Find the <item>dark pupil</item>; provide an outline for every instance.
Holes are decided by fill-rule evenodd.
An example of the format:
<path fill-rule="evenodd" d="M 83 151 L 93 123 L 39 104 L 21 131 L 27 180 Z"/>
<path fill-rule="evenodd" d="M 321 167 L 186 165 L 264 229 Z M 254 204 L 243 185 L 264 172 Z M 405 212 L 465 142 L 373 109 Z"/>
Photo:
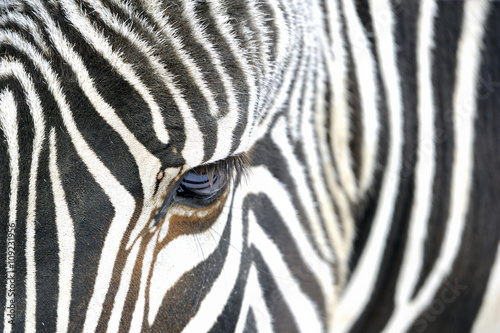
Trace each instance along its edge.
<path fill-rule="evenodd" d="M 207 196 L 211 195 L 219 190 L 220 184 L 219 180 L 216 174 L 213 174 L 212 182 L 210 182 L 209 175 L 205 173 L 203 174 L 198 174 L 194 172 L 188 172 L 184 177 L 177 192 L 182 195 Z"/>

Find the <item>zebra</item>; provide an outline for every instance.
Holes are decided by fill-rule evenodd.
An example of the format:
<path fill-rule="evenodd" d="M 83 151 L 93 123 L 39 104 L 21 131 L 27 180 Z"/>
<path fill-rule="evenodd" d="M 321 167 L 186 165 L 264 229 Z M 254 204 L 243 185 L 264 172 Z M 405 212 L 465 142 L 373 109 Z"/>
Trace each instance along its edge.
<path fill-rule="evenodd" d="M 500 3 L 479 0 L 449 1 L 327 0 L 136 0 L 3 0 L 0 4 L 0 251 L 0 301 L 3 311 L 0 328 L 3 332 L 129 331 L 182 332 L 499 332 L 500 328 L 499 166 L 500 106 Z"/>

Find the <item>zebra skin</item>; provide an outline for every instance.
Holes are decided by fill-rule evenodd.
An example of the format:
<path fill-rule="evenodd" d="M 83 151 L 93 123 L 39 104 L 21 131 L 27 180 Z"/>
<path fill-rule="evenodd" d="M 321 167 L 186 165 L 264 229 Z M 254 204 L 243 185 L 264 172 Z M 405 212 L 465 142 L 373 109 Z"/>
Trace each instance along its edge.
<path fill-rule="evenodd" d="M 341 332 L 500 332 L 500 66 L 500 3 L 480 0 L 455 1 L 323 0 L 142 0 L 0 0 L 0 258 L 1 331 L 6 332 Z"/>

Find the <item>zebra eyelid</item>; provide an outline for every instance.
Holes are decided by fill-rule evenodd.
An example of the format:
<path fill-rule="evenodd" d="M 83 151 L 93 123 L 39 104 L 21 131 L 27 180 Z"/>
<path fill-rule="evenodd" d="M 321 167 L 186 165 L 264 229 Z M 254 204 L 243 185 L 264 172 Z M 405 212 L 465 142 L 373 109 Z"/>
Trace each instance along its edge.
<path fill-rule="evenodd" d="M 190 172 L 193 172 L 199 175 L 208 174 L 210 180 L 214 179 L 213 175 L 219 179 L 226 179 L 229 181 L 236 181 L 237 186 L 242 179 L 246 179 L 250 172 L 250 165 L 251 161 L 248 153 L 243 153 L 238 155 L 230 156 L 225 159 L 198 166 L 187 171 L 184 175 L 186 175 Z"/>

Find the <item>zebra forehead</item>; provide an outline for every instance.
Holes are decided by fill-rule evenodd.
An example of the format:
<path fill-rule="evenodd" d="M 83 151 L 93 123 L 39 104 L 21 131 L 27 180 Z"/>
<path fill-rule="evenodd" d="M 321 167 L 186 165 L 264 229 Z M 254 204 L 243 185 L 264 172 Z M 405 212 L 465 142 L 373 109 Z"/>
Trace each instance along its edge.
<path fill-rule="evenodd" d="M 241 187 L 233 175 L 240 173 L 243 157 L 234 156 L 248 151 L 266 132 L 274 122 L 276 113 L 286 114 L 286 101 L 292 82 L 292 74 L 303 70 L 305 64 L 292 54 L 291 44 L 302 46 L 308 22 L 299 22 L 299 11 L 309 5 L 245 1 L 80 1 L 32 1 L 21 4 L 0 1 L 0 132 L 7 140 L 6 145 L 0 142 L 0 167 L 6 177 L 0 179 L 0 204 L 8 203 L 9 226 L 21 221 L 11 232 L 17 244 L 26 245 L 17 264 L 16 281 L 27 281 L 16 300 L 19 307 L 19 322 L 23 321 L 27 332 L 49 320 L 63 332 L 65 328 L 88 331 L 100 330 L 106 326 L 112 331 L 121 321 L 134 332 L 142 324 L 156 331 L 187 326 L 205 298 L 204 304 L 223 306 L 220 291 L 227 294 L 226 282 L 235 283 L 241 261 L 244 275 L 249 269 L 242 246 L 247 247 L 248 223 L 253 224 L 252 233 L 264 242 L 259 245 L 277 254 L 277 247 L 263 238 L 255 216 L 246 219 L 246 192 L 261 192 L 261 182 L 254 181 L 254 187 Z M 322 298 L 309 302 L 300 292 L 298 303 L 305 304 L 306 314 L 319 329 L 325 311 Z M 280 195 L 293 223 L 300 229 L 289 195 Z M 49 289 L 57 290 L 59 301 L 56 308 L 46 294 Z M 324 280 L 328 291 L 333 287 L 333 278 L 329 272 Z M 49 275 L 48 288 L 39 288 L 41 280 Z M 261 178 L 274 181 L 273 175 L 266 171 Z M 200 292 L 194 299 L 185 286 Z M 215 282 L 213 290 L 204 287 L 208 281 Z M 0 298 L 10 302 L 13 298 L 0 293 Z M 287 268 L 282 265 L 288 280 L 293 281 Z M 18 204 L 29 195 L 29 204 Z M 308 283 L 297 281 L 295 289 Z M 250 196 L 257 205 L 261 199 Z M 251 279 L 258 279 L 254 269 Z"/>
<path fill-rule="evenodd" d="M 442 331 L 500 332 L 500 225 L 498 157 L 500 96 L 496 90 L 500 81 L 500 3 L 468 0 L 451 4 L 437 0 L 408 1 L 370 0 L 0 0 L 0 231 L 0 307 L 3 311 L 0 332 L 26 331 L 195 332 L 364 332 Z"/>
<path fill-rule="evenodd" d="M 278 41 L 276 27 L 267 23 L 272 19 L 273 8 L 263 5 L 256 9 L 244 1 L 235 1 L 222 6 L 217 2 L 163 2 L 148 1 L 131 4 L 127 3 L 72 6 L 66 3 L 44 9 L 34 8 L 34 12 L 46 17 L 44 30 L 48 30 L 47 53 L 51 53 L 50 60 L 61 68 L 57 74 L 65 84 L 74 83 L 68 90 L 72 91 L 69 101 L 82 114 L 108 111 L 116 114 L 147 149 L 158 154 L 173 167 L 183 163 L 191 167 L 201 163 L 221 159 L 237 151 L 241 152 L 250 146 L 252 129 L 258 117 L 263 115 L 270 106 L 269 97 L 280 85 L 280 72 L 285 58 L 275 58 Z M 102 130 L 93 122 L 88 122 L 89 132 Z"/>

